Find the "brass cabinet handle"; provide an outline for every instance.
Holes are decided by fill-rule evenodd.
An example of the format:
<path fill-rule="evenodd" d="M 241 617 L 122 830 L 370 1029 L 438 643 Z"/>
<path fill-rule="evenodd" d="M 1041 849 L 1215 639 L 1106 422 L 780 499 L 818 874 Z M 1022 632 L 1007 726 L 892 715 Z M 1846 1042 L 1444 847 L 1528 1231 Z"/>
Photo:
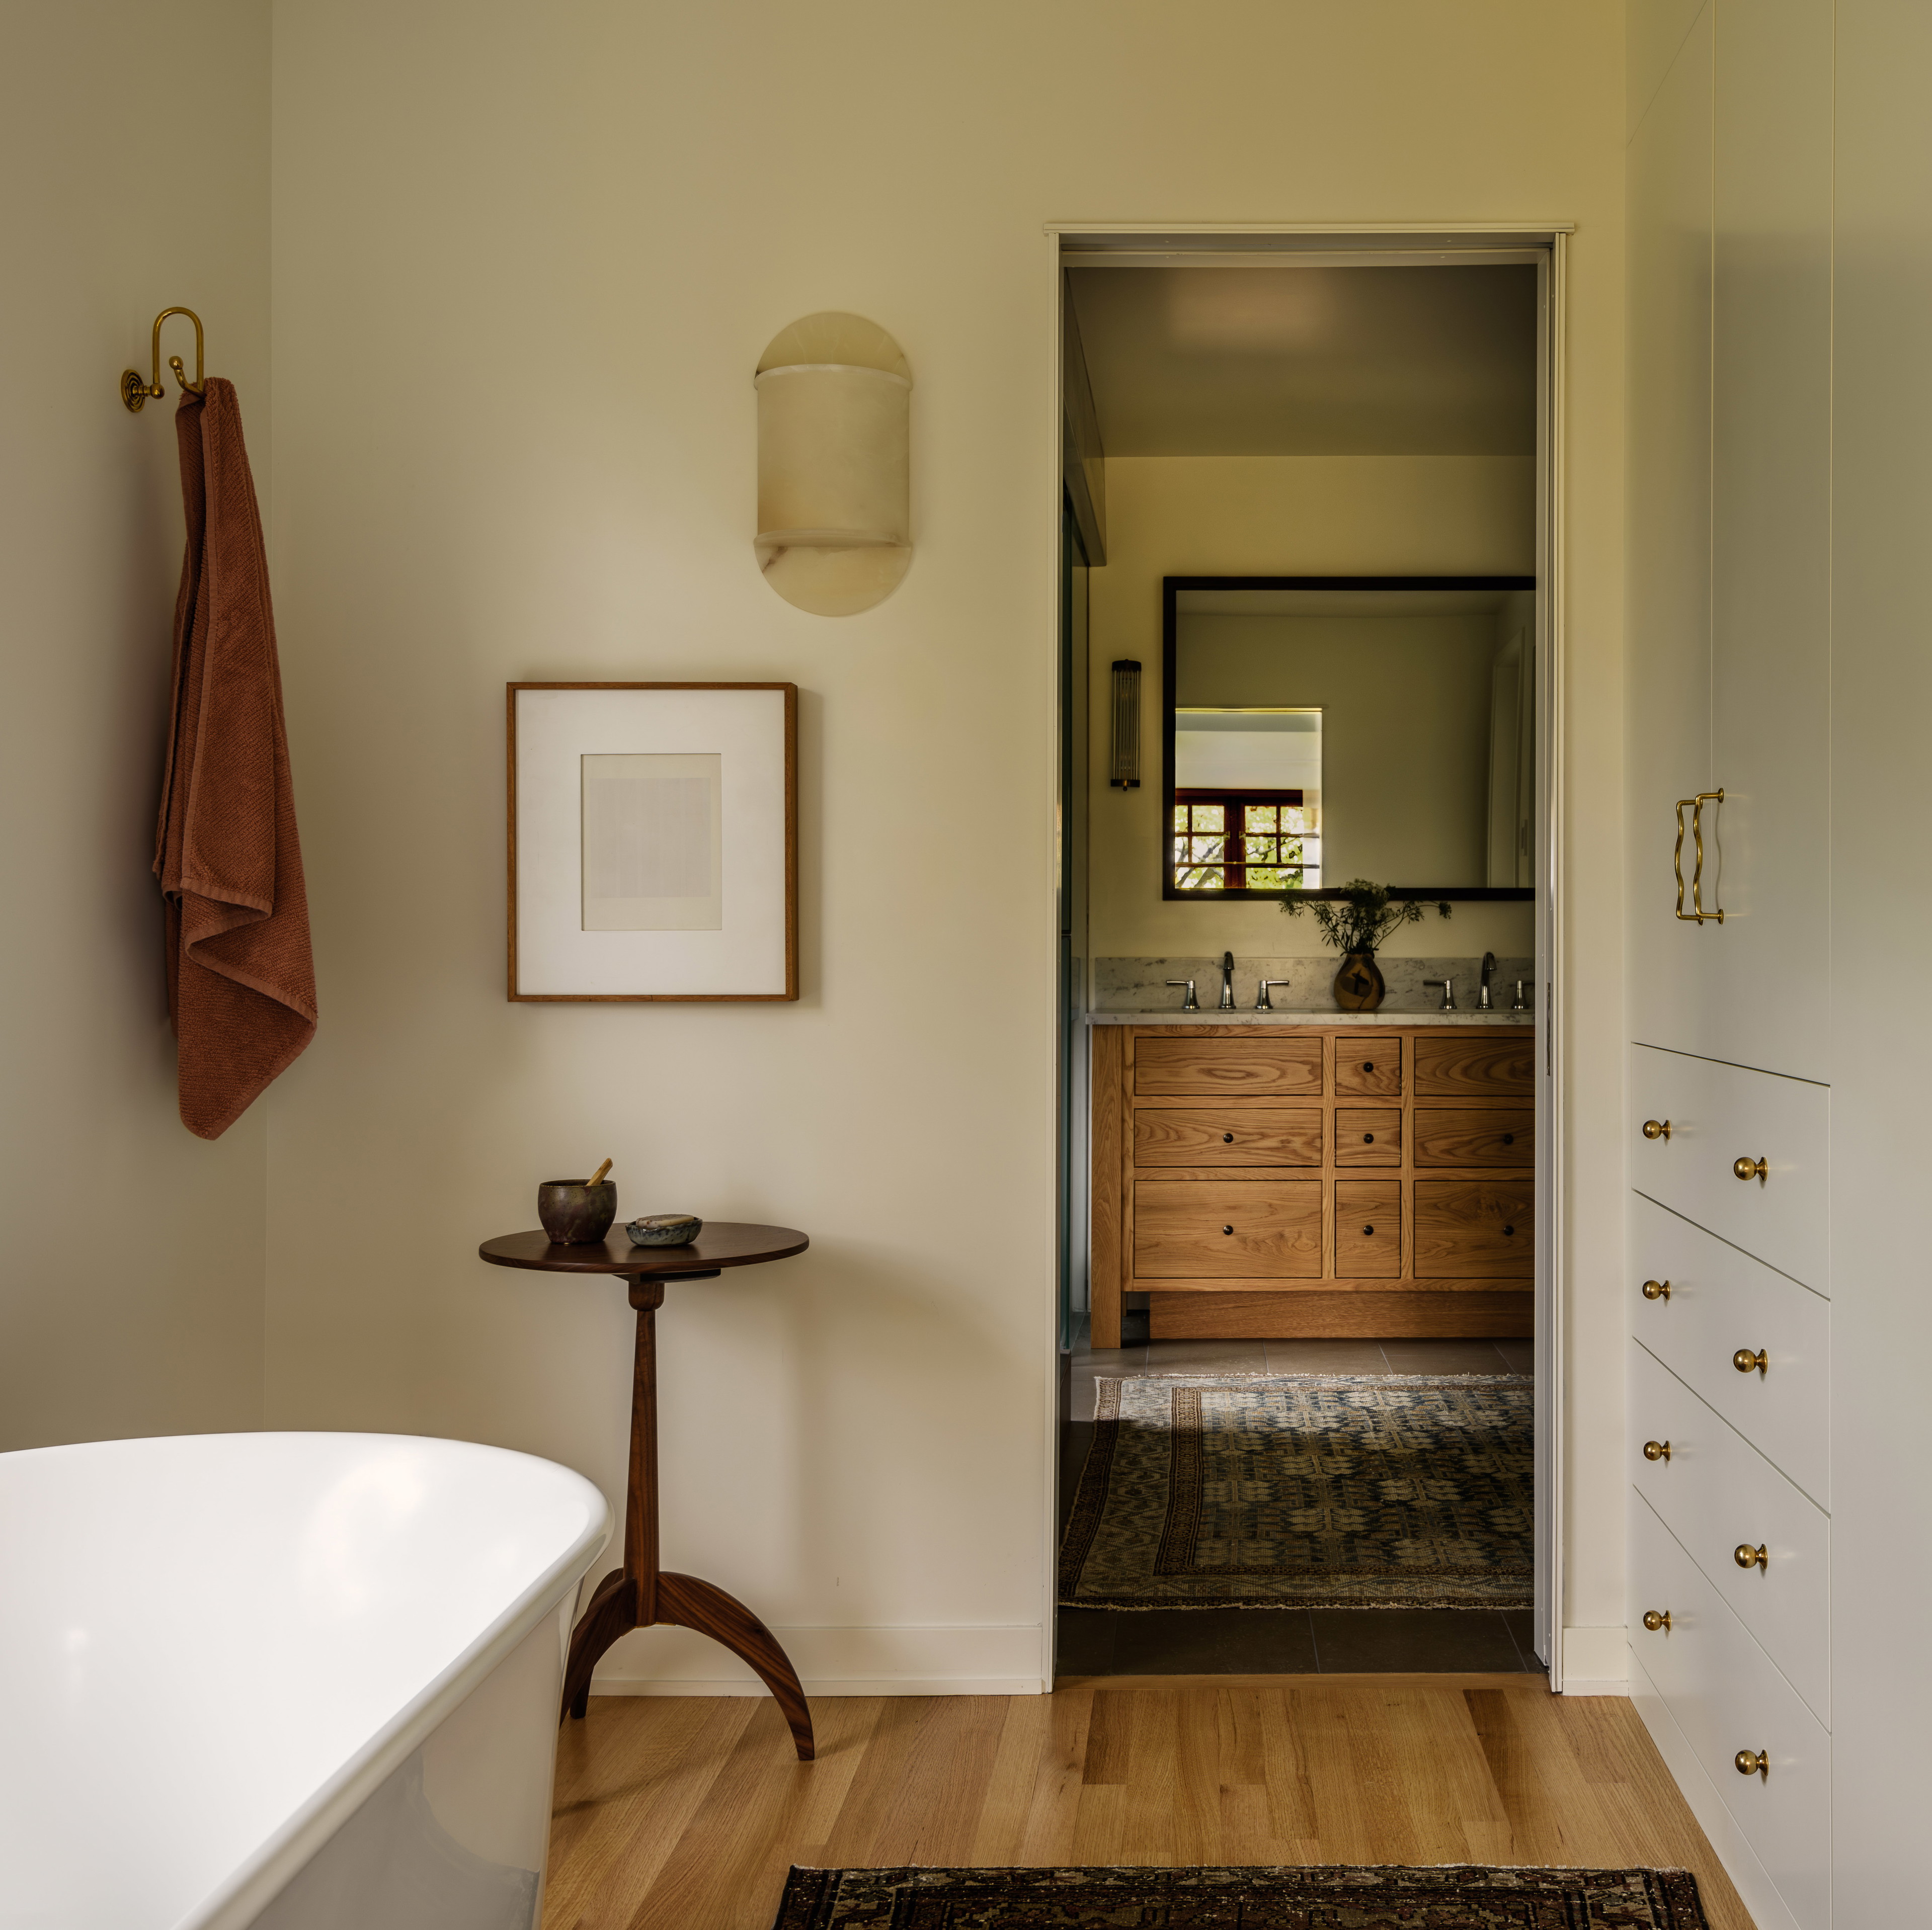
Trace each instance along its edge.
<path fill-rule="evenodd" d="M 1754 1567 L 1768 1574 L 1768 1544 L 1754 1548 L 1748 1543 L 1742 1543 L 1734 1551 L 1733 1560 L 1740 1569 L 1748 1570 Z"/>
<path fill-rule="evenodd" d="M 1755 1176 L 1762 1185 L 1768 1179 L 1768 1169 L 1766 1159 L 1761 1157 L 1754 1161 L 1747 1156 L 1741 1156 L 1734 1161 L 1732 1170 L 1736 1177 L 1742 1181 L 1748 1181 Z"/>
<path fill-rule="evenodd" d="M 1643 1135 L 1648 1140 L 1655 1140 L 1660 1138 L 1666 1141 L 1670 1138 L 1672 1129 L 1671 1122 L 1667 1119 L 1660 1121 L 1652 1119 L 1644 1122 L 1642 1129 Z"/>
<path fill-rule="evenodd" d="M 1652 1632 L 1669 1632 L 1672 1626 L 1672 1617 L 1670 1611 L 1659 1611 L 1653 1610 L 1645 1612 L 1642 1617 L 1642 1624 L 1646 1629 Z"/>
<path fill-rule="evenodd" d="M 1679 920 L 1702 923 L 1708 919 L 1722 924 L 1725 917 L 1722 909 L 1704 910 L 1701 898 L 1701 877 L 1703 859 L 1701 820 L 1702 804 L 1709 801 L 1721 805 L 1725 793 L 1721 788 L 1714 792 L 1700 793 L 1693 797 L 1677 801 L 1676 806 L 1677 832 L 1673 861 L 1677 886 L 1676 917 Z M 1684 829 L 1684 814 L 1687 808 L 1692 811 L 1691 831 L 1694 845 L 1694 865 L 1691 885 L 1692 910 L 1688 913 L 1684 909 L 1684 886 L 1682 865 Z"/>
<path fill-rule="evenodd" d="M 1672 1287 L 1669 1281 L 1648 1280 L 1644 1282 L 1641 1290 L 1646 1300 L 1668 1302 L 1671 1297 Z"/>
<path fill-rule="evenodd" d="M 1754 1371 L 1763 1376 L 1768 1374 L 1768 1363 L 1766 1351 L 1761 1349 L 1754 1353 L 1747 1348 L 1740 1348 L 1733 1353 L 1732 1362 L 1734 1368 L 1741 1374 L 1748 1374 Z"/>
<path fill-rule="evenodd" d="M 1769 1764 L 1768 1752 L 1740 1749 L 1734 1758 L 1734 1766 L 1740 1775 L 1756 1775 L 1767 1781 Z"/>
<path fill-rule="evenodd" d="M 1642 1453 L 1646 1461 L 1670 1462 L 1672 1452 L 1671 1443 L 1668 1441 L 1648 1440 L 1643 1445 Z"/>

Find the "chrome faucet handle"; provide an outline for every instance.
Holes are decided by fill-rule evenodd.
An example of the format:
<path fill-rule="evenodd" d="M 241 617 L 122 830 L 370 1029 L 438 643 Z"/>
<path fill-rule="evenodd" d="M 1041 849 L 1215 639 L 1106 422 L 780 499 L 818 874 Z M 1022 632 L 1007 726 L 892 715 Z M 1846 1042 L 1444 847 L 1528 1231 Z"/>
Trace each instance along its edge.
<path fill-rule="evenodd" d="M 1196 981 L 1192 977 L 1186 978 L 1172 978 L 1165 982 L 1170 986 L 1186 986 L 1186 997 L 1181 1008 L 1184 1011 L 1196 1011 L 1200 1009 L 1196 996 Z"/>
<path fill-rule="evenodd" d="M 1454 978 L 1452 975 L 1440 978 L 1426 978 L 1423 982 L 1426 987 L 1441 986 L 1443 990 L 1443 997 L 1439 1009 L 1448 1012 L 1457 1010 L 1454 990 Z"/>
<path fill-rule="evenodd" d="M 1258 994 L 1254 1009 L 1258 1011 L 1274 1010 L 1269 992 L 1271 987 L 1287 986 L 1292 981 L 1287 978 L 1271 979 L 1264 977 L 1258 981 Z"/>
<path fill-rule="evenodd" d="M 1526 981 L 1521 978 L 1515 980 L 1515 998 L 1510 1009 L 1514 1011 L 1522 1011 L 1529 1009 L 1525 994 Z"/>

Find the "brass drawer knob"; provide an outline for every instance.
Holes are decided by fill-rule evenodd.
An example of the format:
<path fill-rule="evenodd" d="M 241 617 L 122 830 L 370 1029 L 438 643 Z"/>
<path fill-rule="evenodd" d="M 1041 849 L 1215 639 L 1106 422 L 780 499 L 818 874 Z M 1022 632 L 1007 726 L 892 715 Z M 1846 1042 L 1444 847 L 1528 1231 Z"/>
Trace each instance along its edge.
<path fill-rule="evenodd" d="M 1644 1282 L 1641 1290 L 1646 1300 L 1668 1302 L 1671 1296 L 1671 1283 L 1668 1281 L 1649 1280 Z"/>
<path fill-rule="evenodd" d="M 1652 1632 L 1669 1632 L 1672 1626 L 1672 1616 L 1669 1611 L 1660 1611 L 1652 1610 L 1645 1612 L 1642 1617 L 1642 1624 L 1646 1629 Z"/>
<path fill-rule="evenodd" d="M 1754 1567 L 1768 1574 L 1768 1544 L 1754 1548 L 1748 1543 L 1739 1544 L 1734 1551 L 1733 1560 L 1740 1569 L 1748 1570 Z"/>
<path fill-rule="evenodd" d="M 1767 1161 L 1762 1157 L 1754 1161 L 1748 1157 L 1741 1156 L 1734 1161 L 1732 1170 L 1736 1177 L 1743 1182 L 1756 1177 L 1762 1185 L 1766 1182 L 1768 1177 Z"/>
<path fill-rule="evenodd" d="M 1734 1368 L 1741 1374 L 1748 1374 L 1754 1371 L 1762 1376 L 1768 1374 L 1768 1362 L 1766 1351 L 1761 1348 L 1754 1353 L 1747 1348 L 1740 1348 L 1733 1353 L 1732 1362 Z"/>
<path fill-rule="evenodd" d="M 1661 1121 L 1652 1119 L 1645 1122 L 1642 1128 L 1643 1135 L 1646 1139 L 1654 1140 L 1661 1139 L 1667 1141 L 1671 1136 L 1672 1127 L 1671 1122 L 1667 1119 Z"/>
<path fill-rule="evenodd" d="M 1671 1443 L 1668 1441 L 1649 1440 L 1644 1444 L 1642 1452 L 1645 1459 L 1652 1462 L 1670 1462 L 1672 1452 Z"/>
<path fill-rule="evenodd" d="M 1740 1749 L 1734 1758 L 1734 1766 L 1739 1774 L 1746 1776 L 1756 1775 L 1768 1781 L 1768 1752 Z"/>

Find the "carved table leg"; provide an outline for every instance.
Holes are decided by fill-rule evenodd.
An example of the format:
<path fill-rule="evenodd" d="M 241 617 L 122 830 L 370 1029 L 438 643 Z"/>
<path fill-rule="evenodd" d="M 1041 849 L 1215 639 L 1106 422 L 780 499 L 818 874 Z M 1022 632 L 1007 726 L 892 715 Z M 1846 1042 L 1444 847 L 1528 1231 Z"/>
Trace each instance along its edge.
<path fill-rule="evenodd" d="M 673 1572 L 664 1572 L 658 1577 L 658 1621 L 688 1627 L 711 1637 L 745 1661 L 764 1680 L 788 1720 L 800 1761 L 814 1760 L 815 1745 L 811 1717 L 801 1685 L 782 1647 L 755 1614 L 723 1590 L 703 1580 Z"/>

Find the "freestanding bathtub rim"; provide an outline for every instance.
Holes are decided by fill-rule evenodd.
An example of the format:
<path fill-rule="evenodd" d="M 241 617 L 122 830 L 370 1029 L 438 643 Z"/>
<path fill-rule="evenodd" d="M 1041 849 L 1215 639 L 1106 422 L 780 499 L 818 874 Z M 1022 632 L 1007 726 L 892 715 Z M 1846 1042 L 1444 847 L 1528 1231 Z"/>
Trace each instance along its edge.
<path fill-rule="evenodd" d="M 570 1469 L 511 1450 L 422 1436 L 308 1433 L 294 1439 L 339 1445 L 348 1458 L 359 1451 L 397 1447 L 432 1449 L 437 1458 L 476 1462 L 482 1457 L 543 1470 L 566 1510 L 573 1500 L 582 1507 L 582 1525 L 524 1587 L 500 1603 L 485 1629 L 364 1737 L 338 1764 L 184 1913 L 175 1917 L 168 1930 L 243 1930 L 368 1797 L 544 1619 L 559 1611 L 610 1536 L 613 1517 L 602 1491 Z M 96 1455 L 109 1458 L 189 1441 L 225 1440 L 244 1452 L 257 1443 L 268 1453 L 292 1437 L 286 1432 L 221 1436 L 173 1436 L 15 1451 L 0 1456 L 0 1472 L 17 1475 L 28 1462 Z"/>

